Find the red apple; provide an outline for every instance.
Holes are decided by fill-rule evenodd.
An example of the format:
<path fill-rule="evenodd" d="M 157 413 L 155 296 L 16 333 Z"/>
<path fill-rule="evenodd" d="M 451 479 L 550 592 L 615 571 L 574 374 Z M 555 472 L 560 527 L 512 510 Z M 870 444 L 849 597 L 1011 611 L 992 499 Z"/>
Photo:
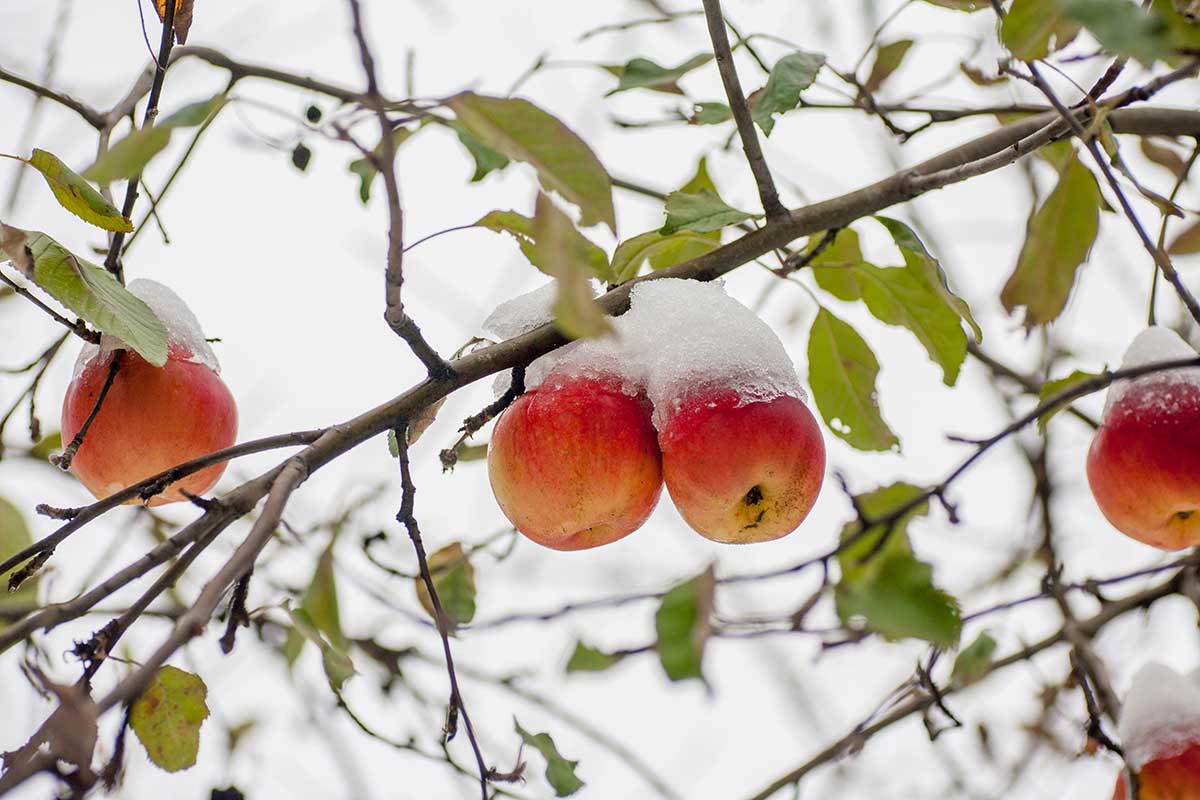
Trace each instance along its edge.
<path fill-rule="evenodd" d="M 69 386 L 64 401 L 61 420 L 63 442 L 71 441 L 95 406 L 113 358 L 121 359 L 118 373 L 69 468 L 93 495 L 102 499 L 126 487 L 183 462 L 233 445 L 237 428 L 236 404 L 220 376 L 206 365 L 192 360 L 193 352 L 177 342 L 171 342 L 167 363 L 158 369 L 130 350 L 99 353 L 84 365 Z M 183 478 L 149 501 L 150 506 L 184 500 L 183 490 L 198 496 L 214 486 L 226 467 L 222 462 Z"/>
<path fill-rule="evenodd" d="M 818 424 L 804 402 L 788 395 L 765 401 L 746 403 L 731 389 L 714 389 L 691 394 L 673 406 L 659 437 L 663 458 L 664 479 L 671 498 L 688 524 L 706 538 L 723 543 L 750 543 L 777 539 L 795 530 L 810 511 L 822 486 L 825 468 L 825 450 Z"/>
<path fill-rule="evenodd" d="M 1137 800 L 1200 800 L 1200 745 L 1194 744 L 1171 756 L 1150 761 L 1143 765 L 1138 773 L 1139 794 Z M 1117 780 L 1111 800 L 1129 800 L 1125 773 L 1123 769 Z"/>
<path fill-rule="evenodd" d="M 498 420 L 489 448 L 488 463 L 491 486 L 503 513 L 522 534 L 541 545 L 558 550 L 580 550 L 619 540 L 642 525 L 656 505 L 662 486 L 661 460 L 646 398 L 623 392 L 619 378 L 551 375 L 537 387 L 517 398 Z"/>
<path fill-rule="evenodd" d="M 1100 428 L 1092 443 L 1086 464 L 1089 484 L 1100 510 L 1113 526 L 1131 538 L 1164 550 L 1175 550 L 1200 544 L 1200 386 L 1191 369 L 1148 374 L 1113 386 Z M 1194 351 L 1168 330 L 1152 328 L 1137 338 L 1122 366 L 1197 355 Z"/>

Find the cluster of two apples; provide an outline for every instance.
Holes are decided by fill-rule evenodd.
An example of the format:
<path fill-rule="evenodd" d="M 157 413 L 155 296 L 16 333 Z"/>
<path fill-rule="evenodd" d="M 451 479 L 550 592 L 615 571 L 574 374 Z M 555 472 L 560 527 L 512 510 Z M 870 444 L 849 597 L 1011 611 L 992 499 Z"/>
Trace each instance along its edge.
<path fill-rule="evenodd" d="M 764 322 L 714 284 L 672 279 L 642 283 L 633 290 L 630 311 L 615 320 L 613 336 L 574 344 L 529 366 L 526 391 L 500 416 L 489 446 L 489 476 L 498 505 L 516 528 L 529 539 L 556 550 L 578 550 L 614 542 L 641 527 L 655 507 L 664 484 L 681 516 L 698 533 L 717 542 L 746 543 L 777 539 L 795 530 L 811 509 L 824 479 L 825 453 L 819 426 L 804 402 L 795 369 L 777 337 Z"/>

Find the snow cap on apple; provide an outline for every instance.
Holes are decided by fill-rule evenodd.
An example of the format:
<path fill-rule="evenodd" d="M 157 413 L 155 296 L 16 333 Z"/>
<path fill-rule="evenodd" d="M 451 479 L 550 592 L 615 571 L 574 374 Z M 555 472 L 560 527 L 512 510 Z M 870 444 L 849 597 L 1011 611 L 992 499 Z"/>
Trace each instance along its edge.
<path fill-rule="evenodd" d="M 1165 665 L 1150 661 L 1135 674 L 1121 711 L 1118 732 L 1128 766 L 1138 773 L 1140 800 L 1200 800 L 1200 685 Z M 1125 774 L 1123 770 L 1117 779 L 1113 800 L 1125 800 L 1127 794 Z"/>
<path fill-rule="evenodd" d="M 565 390 L 564 404 L 582 409 L 576 388 L 581 381 L 651 410 L 667 490 L 686 521 L 701 534 L 716 541 L 736 543 L 772 540 L 793 531 L 812 508 L 824 475 L 824 447 L 817 423 L 807 408 L 794 366 L 774 331 L 753 312 L 726 294 L 720 284 L 677 279 L 658 279 L 633 286 L 629 311 L 613 321 L 615 336 L 574 342 L 531 363 L 525 374 L 526 389 L 545 399 Z M 502 508 L 518 528 L 534 539 L 514 518 L 522 496 L 534 496 L 532 489 L 515 493 L 503 476 L 518 471 L 517 462 L 554 461 L 533 448 L 520 457 L 512 451 L 505 417 L 496 426 L 505 433 L 498 451 L 495 438 L 488 458 L 493 487 Z M 518 335 L 548 319 L 550 291 L 545 287 L 499 308 L 484 325 L 493 336 Z M 584 460 L 600 463 L 606 444 L 600 437 Z M 577 466 L 574 480 L 582 484 L 595 480 Z M 546 449 L 566 440 L 561 437 L 545 442 Z M 562 498 L 586 494 L 563 489 Z M 554 483 L 545 473 L 540 479 L 543 486 Z M 529 406 L 522 404 L 516 414 L 525 414 Z"/>
<path fill-rule="evenodd" d="M 112 359 L 121 359 L 118 372 L 69 469 L 99 499 L 176 465 L 231 446 L 236 440 L 237 414 L 235 401 L 219 375 L 219 364 L 193 313 L 173 291 L 156 281 L 140 279 L 129 284 L 129 291 L 143 300 L 158 317 L 168 332 L 168 361 L 160 368 L 148 363 L 117 337 L 104 335 L 99 345 L 86 344 L 78 357 L 72 379 L 64 399 L 61 424 L 64 443 L 72 440 L 91 414 L 107 380 Z M 186 476 L 150 500 L 151 505 L 186 500 L 186 493 L 200 494 L 214 487 L 226 467 L 222 462 Z"/>
<path fill-rule="evenodd" d="M 1112 525 L 1127 536 L 1161 549 L 1175 550 L 1200 544 L 1200 368 L 1186 367 L 1156 371 L 1114 383 L 1109 390 L 1102 423 L 1092 443 L 1087 460 L 1088 481 L 1099 508 Z M 1171 330 L 1152 326 L 1136 337 L 1125 354 L 1122 368 L 1197 357 L 1197 352 Z"/>

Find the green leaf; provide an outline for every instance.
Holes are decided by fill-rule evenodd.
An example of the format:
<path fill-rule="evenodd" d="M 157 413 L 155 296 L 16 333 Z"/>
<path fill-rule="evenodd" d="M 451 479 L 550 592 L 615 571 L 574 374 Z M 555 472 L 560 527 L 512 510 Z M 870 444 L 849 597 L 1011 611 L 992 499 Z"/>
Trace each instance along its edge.
<path fill-rule="evenodd" d="M 560 755 L 552 739 L 547 733 L 529 734 L 514 717 L 515 730 L 525 744 L 537 750 L 547 760 L 546 778 L 555 791 L 556 797 L 565 797 L 573 794 L 586 784 L 574 774 L 579 761 L 567 760 Z"/>
<path fill-rule="evenodd" d="M 106 184 L 118 179 L 131 179 L 141 173 L 150 160 L 167 146 L 174 130 L 178 128 L 195 127 L 207 123 L 227 102 L 226 96 L 221 94 L 204 101 L 188 105 L 152 126 L 135 130 L 104 153 L 83 173 L 83 177 L 100 184 Z"/>
<path fill-rule="evenodd" d="M 1052 52 L 1065 46 L 1078 32 L 1078 26 L 1066 19 L 1063 11 L 1055 0 L 1015 0 L 1001 23 L 1001 40 L 1015 57 L 1022 60 L 1033 60 L 1043 58 Z"/>
<path fill-rule="evenodd" d="M 749 219 L 763 216 L 738 210 L 729 206 L 713 191 L 705 189 L 695 194 L 672 192 L 665 201 L 666 220 L 659 232 L 665 235 L 685 230 L 702 233 L 716 231 Z"/>
<path fill-rule="evenodd" d="M 611 322 L 596 302 L 590 280 L 593 268 L 587 257 L 587 250 L 579 245 L 579 240 L 583 238 L 570 220 L 545 194 L 539 193 L 533 223 L 532 261 L 556 280 L 557 292 L 553 308 L 556 326 L 565 334 L 573 338 L 597 337 L 613 332 Z"/>
<path fill-rule="evenodd" d="M 565 668 L 567 673 L 603 671 L 620 662 L 624 657 L 623 655 L 606 653 L 594 648 L 578 640 Z"/>
<path fill-rule="evenodd" d="M 902 39 L 879 46 L 871 71 L 864 85 L 866 91 L 873 94 L 879 90 L 883 84 L 895 71 L 901 64 L 907 53 L 914 43 L 912 39 Z"/>
<path fill-rule="evenodd" d="M 82 177 L 69 168 L 65 163 L 49 152 L 35 148 L 28 163 L 41 173 L 60 205 L 83 220 L 104 230 L 128 233 L 134 230 L 131 221 L 127 218 Z"/>
<path fill-rule="evenodd" d="M 1172 52 L 1171 32 L 1165 19 L 1156 13 L 1144 11 L 1128 0 L 1055 0 L 1068 19 L 1087 29 L 1107 51 L 1114 54 L 1131 56 L 1149 68 L 1158 60 L 1167 58 Z"/>
<path fill-rule="evenodd" d="M 524 99 L 491 97 L 465 92 L 449 99 L 447 103 L 462 124 L 483 144 L 511 159 L 531 164 L 537 171 L 542 186 L 579 207 L 582 224 L 586 227 L 603 222 L 615 233 L 615 218 L 610 177 L 591 149 L 558 119 Z"/>
<path fill-rule="evenodd" d="M 1077 269 L 1088 256 L 1097 236 L 1102 198 L 1095 176 L 1074 157 L 1061 174 L 1055 189 L 1031 218 L 1016 268 L 1001 291 L 1001 302 L 1008 313 L 1024 306 L 1024 324 L 1027 329 L 1054 321 L 1064 309 L 1074 283 Z"/>
<path fill-rule="evenodd" d="M 534 228 L 534 220 L 516 212 L 496 210 L 489 213 L 473 224 L 498 233 L 507 233 L 516 239 L 522 252 L 531 263 L 545 274 L 552 275 L 541 253 L 535 245 Z M 606 253 L 572 226 L 572 231 L 567 232 L 571 249 L 576 257 L 586 261 L 593 276 L 602 281 L 609 282 L 615 280 L 615 272 L 610 266 Z"/>
<path fill-rule="evenodd" d="M 1039 393 L 1039 402 L 1045 402 L 1056 395 L 1065 391 L 1085 381 L 1098 377 L 1096 373 L 1092 373 L 1076 370 L 1068 376 L 1046 382 L 1042 387 Z M 1066 408 L 1068 404 L 1061 404 L 1043 415 L 1038 420 L 1038 431 L 1044 433 L 1050 419 L 1060 411 Z"/>
<path fill-rule="evenodd" d="M 912 272 L 902 267 L 880 268 L 867 263 L 854 268 L 866 306 L 875 317 L 885 324 L 904 327 L 913 333 L 934 362 L 942 368 L 944 385 L 951 386 L 955 384 L 967 351 L 967 339 L 958 316 L 931 288 Z"/>
<path fill-rule="evenodd" d="M 711 622 L 715 593 L 715 573 L 711 565 L 698 576 L 674 587 L 664 596 L 655 616 L 658 655 L 664 670 L 672 682 L 692 678 L 702 678 L 702 660 L 706 642 L 711 633 Z"/>
<path fill-rule="evenodd" d="M 812 85 L 825 61 L 823 54 L 798 51 L 782 58 L 774 65 L 767 82 L 752 109 L 752 117 L 766 135 L 770 135 L 775 123 L 773 115 L 790 111 L 799 105 L 802 92 Z"/>
<path fill-rule="evenodd" d="M 925 2 L 941 7 L 951 9 L 967 12 L 973 12 L 985 9 L 990 9 L 991 5 L 989 0 L 925 0 Z"/>
<path fill-rule="evenodd" d="M 323 551 L 319 558 L 311 580 L 298 609 L 288 609 L 294 623 L 294 627 L 283 650 L 289 665 L 293 664 L 303 648 L 303 641 L 307 639 L 317 645 L 321 651 L 327 676 L 338 688 L 356 671 L 347 654 L 348 643 L 340 625 L 340 614 L 333 557 L 333 546 L 336 536 Z"/>
<path fill-rule="evenodd" d="M 902 221 L 879 215 L 873 217 L 888 230 L 901 253 L 907 269 L 941 297 L 946 304 L 970 327 L 977 342 L 982 341 L 982 330 L 974 318 L 968 304 L 950 289 L 947 277 L 939 262 L 928 250 L 913 230 Z"/>
<path fill-rule="evenodd" d="M 196 763 L 200 740 L 200 727 L 210 713 L 206 703 L 207 687 L 199 676 L 171 666 L 164 666 L 158 670 L 154 679 L 134 703 L 130 713 L 129 724 L 152 762 L 165 771 L 174 772 L 191 767 Z"/>
<path fill-rule="evenodd" d="M 363 204 L 369 203 L 371 188 L 373 183 L 379 172 L 375 165 L 382 156 L 382 142 L 373 149 L 371 157 L 365 157 L 354 160 L 348 166 L 348 170 L 360 179 L 359 196 Z M 400 127 L 393 130 L 393 139 L 395 147 L 398 148 L 420 129 L 420 127 L 411 129 Z"/>
<path fill-rule="evenodd" d="M 437 595 L 451 629 L 470 622 L 476 613 L 476 589 L 474 568 L 461 543 L 456 541 L 430 554 L 427 562 Z M 420 604 L 431 617 L 436 619 L 432 599 L 422 578 L 415 578 L 415 589 Z"/>
<path fill-rule="evenodd" d="M 1178 234 L 1167 248 L 1167 252 L 1172 255 L 1188 255 L 1200 252 L 1200 221 L 1191 225 Z"/>
<path fill-rule="evenodd" d="M 45 461 L 54 453 L 63 449 L 61 433 L 57 431 L 43 437 L 41 440 L 30 449 L 29 454 L 32 458 Z M 0 587 L 2 587 L 2 580 L 0 580 Z"/>
<path fill-rule="evenodd" d="M 692 176 L 678 191 L 685 194 L 696 194 L 706 190 L 710 191 L 717 195 L 717 189 L 708 171 L 707 162 L 707 156 L 703 156 L 698 160 L 695 172 Z"/>
<path fill-rule="evenodd" d="M 952 670 L 952 680 L 959 685 L 965 685 L 975 682 L 986 674 L 998 644 L 988 632 L 984 631 L 980 633 L 972 643 L 961 650 L 955 660 Z"/>
<path fill-rule="evenodd" d="M 928 513 L 928 502 L 921 502 L 889 525 L 877 525 L 862 533 L 859 521 L 848 523 L 842 531 L 843 548 L 838 557 L 842 575 L 835 589 L 835 606 L 842 623 L 851 626 L 856 618 L 862 617 L 869 628 L 889 639 L 919 638 L 947 648 L 956 644 L 961 632 L 961 616 L 956 600 L 933 584 L 931 567 L 912 555 L 906 528 L 911 519 Z M 855 498 L 867 519 L 886 518 L 921 497 L 923 490 L 910 484 L 898 483 Z"/>
<path fill-rule="evenodd" d="M 310 641 L 317 645 L 321 652 L 323 665 L 327 678 L 335 688 L 340 690 L 346 681 L 356 673 L 353 663 L 347 654 L 333 645 L 321 634 L 310 614 L 303 609 L 295 609 L 285 606 L 293 624 L 284 648 L 284 654 L 290 668 L 298 656 L 303 646 L 304 639 Z"/>
<path fill-rule="evenodd" d="M 688 119 L 689 124 L 700 125 L 711 125 L 723 123 L 732 119 L 732 110 L 727 104 L 718 102 L 701 102 L 694 104 L 691 115 Z"/>
<path fill-rule="evenodd" d="M 5 559 L 33 544 L 32 536 L 22 515 L 16 507 L 0 497 L 0 561 Z M 37 604 L 38 594 L 39 575 L 34 575 L 23 582 L 16 592 L 8 592 L 8 581 L 13 571 L 22 568 L 19 566 L 8 572 L 0 573 L 0 610 L 15 608 L 31 607 Z M 5 625 L 0 621 L 0 631 Z"/>
<path fill-rule="evenodd" d="M 612 269 L 617 283 L 628 281 L 637 275 L 642 264 L 649 260 L 654 269 L 662 269 L 711 251 L 719 247 L 719 242 L 703 235 L 685 231 L 664 236 L 660 231 L 651 231 L 634 237 L 618 245 L 613 256 Z"/>
<path fill-rule="evenodd" d="M 843 228 L 836 233 L 834 240 L 809 262 L 809 266 L 819 287 L 841 300 L 848 302 L 860 300 L 862 293 L 854 267 L 867 263 L 861 251 L 859 236 L 852 228 Z M 809 250 L 819 245 L 820 238 L 809 239 Z"/>
<path fill-rule="evenodd" d="M 34 231 L 22 231 L 0 223 L 0 241 L 6 254 L 19 265 L 32 259 L 32 270 L 22 269 L 34 282 L 64 306 L 77 314 L 100 331 L 117 337 L 154 366 L 162 366 L 167 360 L 167 331 L 152 310 L 140 299 L 131 293 L 104 269 L 74 255 L 45 234 Z"/>
<path fill-rule="evenodd" d="M 463 125 L 457 121 L 453 120 L 444 123 L 455 131 L 460 141 L 468 151 L 474 160 L 476 167 L 470 181 L 477 182 L 493 171 L 502 169 L 510 163 L 510 159 L 483 143 Z"/>
<path fill-rule="evenodd" d="M 713 53 L 701 53 L 674 67 L 664 67 L 647 58 L 635 58 L 621 66 L 608 66 L 604 68 L 619 79 L 618 86 L 608 92 L 606 96 L 638 88 L 643 88 L 675 94 L 683 94 L 683 90 L 677 85 L 677 80 L 692 71 L 710 62 L 713 58 Z"/>
<path fill-rule="evenodd" d="M 809 380 L 816 405 L 829 428 L 838 436 L 858 450 L 879 451 L 898 448 L 900 442 L 883 419 L 878 405 L 875 382 L 879 371 L 878 361 L 868 345 L 852 327 L 821 307 L 810 329 L 808 348 Z"/>

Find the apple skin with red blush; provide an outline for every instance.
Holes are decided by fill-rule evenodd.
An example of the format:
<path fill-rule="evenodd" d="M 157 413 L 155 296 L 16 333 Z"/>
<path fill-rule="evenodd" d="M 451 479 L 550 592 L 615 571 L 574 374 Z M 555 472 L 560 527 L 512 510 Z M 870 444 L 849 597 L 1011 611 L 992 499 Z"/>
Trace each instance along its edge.
<path fill-rule="evenodd" d="M 1192 744 L 1181 752 L 1148 762 L 1138 771 L 1138 800 L 1200 800 L 1200 744 Z M 1117 779 L 1111 800 L 1128 800 L 1127 778 L 1123 769 Z"/>
<path fill-rule="evenodd" d="M 1176 550 L 1200 544 L 1200 386 L 1188 380 L 1155 379 L 1132 381 L 1110 405 L 1092 443 L 1087 460 L 1087 476 L 1093 494 L 1104 516 L 1122 533 L 1141 542 L 1165 550 Z"/>
<path fill-rule="evenodd" d="M 825 448 L 818 424 L 805 403 L 794 397 L 784 395 L 768 400 L 747 402 L 731 389 L 700 390 L 675 403 L 659 436 L 665 483 L 672 499 L 685 521 L 705 538 L 724 543 L 749 543 L 776 540 L 794 531 L 810 511 L 820 491 L 825 471 Z"/>
<path fill-rule="evenodd" d="M 219 375 L 203 363 L 193 360 L 191 351 L 173 341 L 165 365 L 157 368 L 129 349 L 100 352 L 83 365 L 65 393 L 61 419 L 62 441 L 70 443 L 92 412 L 108 376 L 111 360 L 120 359 L 117 374 L 71 463 L 70 470 L 96 498 L 100 499 L 182 463 L 234 445 L 237 436 L 237 408 L 232 394 Z M 227 464 L 221 462 L 179 479 L 147 502 L 153 506 L 187 499 L 184 492 L 201 496 L 217 483 Z"/>
<path fill-rule="evenodd" d="M 654 509 L 662 490 L 662 467 L 649 402 L 641 395 L 627 392 L 617 377 L 561 376 L 551 374 L 537 387 L 518 397 L 498 419 L 488 451 L 488 471 L 493 492 L 502 511 L 518 531 L 536 543 L 557 550 L 580 550 L 615 542 L 639 528 Z"/>

